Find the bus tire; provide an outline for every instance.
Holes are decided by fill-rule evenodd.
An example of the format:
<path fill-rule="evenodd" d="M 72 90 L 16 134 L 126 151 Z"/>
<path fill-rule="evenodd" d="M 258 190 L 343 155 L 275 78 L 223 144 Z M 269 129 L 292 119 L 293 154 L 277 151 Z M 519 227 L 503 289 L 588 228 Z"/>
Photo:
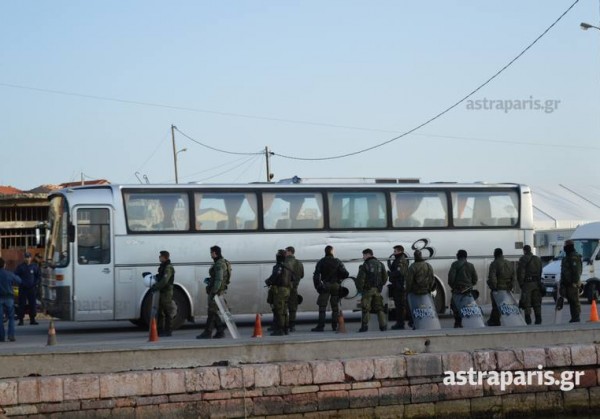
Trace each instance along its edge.
<path fill-rule="evenodd" d="M 435 286 L 435 287 L 432 294 L 437 313 L 443 314 L 446 310 L 445 299 L 445 294 L 443 288 L 437 280 L 436 279 Z"/>
<path fill-rule="evenodd" d="M 176 313 L 173 319 L 173 323 L 172 324 L 173 330 L 179 329 L 188 319 L 190 316 L 190 305 L 186 295 L 181 289 L 175 288 L 173 292 L 173 302 L 176 307 Z"/>
<path fill-rule="evenodd" d="M 173 304 L 174 302 L 176 312 L 172 322 L 172 329 L 175 330 L 179 329 L 189 317 L 190 313 L 190 307 L 189 302 L 184 292 L 176 286 L 173 291 Z M 132 323 L 144 328 L 149 328 L 152 305 L 152 293 L 148 292 L 142 301 L 141 316 L 139 320 L 131 320 Z"/>

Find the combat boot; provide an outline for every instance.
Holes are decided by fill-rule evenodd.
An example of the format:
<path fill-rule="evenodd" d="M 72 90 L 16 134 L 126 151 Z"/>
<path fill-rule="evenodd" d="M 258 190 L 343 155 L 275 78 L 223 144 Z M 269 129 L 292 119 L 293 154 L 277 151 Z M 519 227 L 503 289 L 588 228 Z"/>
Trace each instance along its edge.
<path fill-rule="evenodd" d="M 525 321 L 527 325 L 530 325 L 532 321 L 531 316 L 530 314 L 525 314 Z"/>
<path fill-rule="evenodd" d="M 223 329 L 219 330 L 218 329 L 213 337 L 215 339 L 225 338 L 225 333 Z"/>
<path fill-rule="evenodd" d="M 284 335 L 284 331 L 281 329 L 277 329 L 270 333 L 271 336 L 282 336 Z"/>
<path fill-rule="evenodd" d="M 462 321 L 456 320 L 455 320 L 454 324 L 454 328 L 463 328 Z"/>
<path fill-rule="evenodd" d="M 535 320 L 535 324 L 537 325 L 542 324 L 542 320 L 541 317 L 536 317 Z"/>
<path fill-rule="evenodd" d="M 403 320 L 402 322 L 398 322 L 396 323 L 392 326 L 391 327 L 392 330 L 401 330 L 405 329 L 405 326 Z"/>
<path fill-rule="evenodd" d="M 383 332 L 386 331 L 387 331 L 387 324 L 383 326 L 381 326 L 380 325 L 379 330 Z"/>
<path fill-rule="evenodd" d="M 195 337 L 198 339 L 211 339 L 212 337 L 212 331 L 206 329 L 199 335 Z"/>
<path fill-rule="evenodd" d="M 325 311 L 321 310 L 319 310 L 319 312 L 318 325 L 314 328 L 311 329 L 311 331 L 316 332 L 323 332 L 324 330 L 326 315 Z"/>
<path fill-rule="evenodd" d="M 359 328 L 358 332 L 367 332 L 368 330 L 368 326 L 366 325 L 362 325 L 360 329 Z"/>

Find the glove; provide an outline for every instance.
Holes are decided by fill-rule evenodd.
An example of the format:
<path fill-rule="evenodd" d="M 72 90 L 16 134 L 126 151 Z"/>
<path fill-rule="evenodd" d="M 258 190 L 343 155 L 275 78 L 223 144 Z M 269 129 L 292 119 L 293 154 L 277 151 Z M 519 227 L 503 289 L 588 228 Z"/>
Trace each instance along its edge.
<path fill-rule="evenodd" d="M 206 292 L 209 296 L 211 293 L 211 288 L 210 286 L 206 286 Z"/>
<path fill-rule="evenodd" d="M 203 282 L 204 282 L 205 285 L 208 285 L 210 281 L 210 277 L 206 277 L 208 278 L 205 278 Z"/>

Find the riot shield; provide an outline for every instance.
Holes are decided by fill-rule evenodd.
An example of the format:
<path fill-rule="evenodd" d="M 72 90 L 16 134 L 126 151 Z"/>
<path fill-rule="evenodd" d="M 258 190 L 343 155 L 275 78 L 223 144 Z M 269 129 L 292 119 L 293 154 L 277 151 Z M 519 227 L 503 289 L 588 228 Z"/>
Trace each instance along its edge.
<path fill-rule="evenodd" d="M 452 299 L 460 314 L 462 321 L 463 328 L 481 328 L 485 327 L 485 324 L 482 310 L 479 306 L 471 293 L 453 294 Z"/>
<path fill-rule="evenodd" d="M 493 291 L 492 295 L 497 305 L 500 315 L 501 326 L 525 326 L 526 324 L 519 307 L 518 303 L 510 291 L 500 290 L 502 291 Z"/>
<path fill-rule="evenodd" d="M 215 301 L 219 310 L 220 316 L 225 323 L 231 335 L 235 339 L 239 339 L 239 334 L 238 330 L 231 313 L 229 309 L 226 301 L 223 296 L 215 295 Z"/>
<path fill-rule="evenodd" d="M 432 330 L 441 329 L 441 325 L 438 317 L 433 299 L 431 294 L 420 295 L 409 293 L 407 297 L 411 315 L 413 320 L 413 328 L 419 330 Z"/>

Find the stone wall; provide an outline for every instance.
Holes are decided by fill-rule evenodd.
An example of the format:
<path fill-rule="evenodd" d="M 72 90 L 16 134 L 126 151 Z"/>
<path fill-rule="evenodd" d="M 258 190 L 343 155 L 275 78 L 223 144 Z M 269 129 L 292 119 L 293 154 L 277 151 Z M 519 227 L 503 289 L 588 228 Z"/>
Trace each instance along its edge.
<path fill-rule="evenodd" d="M 322 361 L 196 367 L 187 369 L 161 369 L 115 373 L 13 378 L 0 380 L 0 405 L 4 416 L 75 417 L 257 417 L 291 415 L 295 417 L 373 417 L 387 418 L 446 417 L 511 417 L 521 414 L 600 413 L 599 365 L 600 345 L 585 344 L 509 350 L 480 350 L 471 352 L 429 353 L 388 357 L 347 359 Z M 538 365 L 542 365 L 545 371 L 584 371 L 580 385 L 570 391 L 561 391 L 557 385 L 508 386 L 505 390 L 486 384 L 467 386 L 450 386 L 443 383 L 444 371 L 467 371 L 471 368 L 477 371 L 538 371 Z"/>

